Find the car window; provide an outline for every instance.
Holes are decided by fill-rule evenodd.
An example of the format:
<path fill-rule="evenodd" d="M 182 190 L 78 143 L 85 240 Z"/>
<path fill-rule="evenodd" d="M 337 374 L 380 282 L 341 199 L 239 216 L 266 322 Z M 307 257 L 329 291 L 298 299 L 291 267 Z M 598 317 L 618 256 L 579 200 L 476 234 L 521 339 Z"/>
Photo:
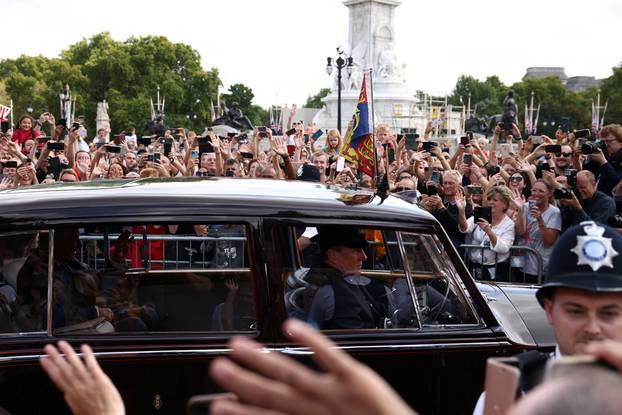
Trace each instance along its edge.
<path fill-rule="evenodd" d="M 322 228 L 310 227 L 291 228 L 289 232 L 297 242 L 296 247 L 290 251 L 298 252 L 298 257 L 285 266 L 285 303 L 288 316 L 302 319 L 323 330 L 340 329 L 378 329 L 419 328 L 423 326 L 477 323 L 457 279 L 457 274 L 438 240 L 432 235 L 402 232 L 386 229 L 342 227 L 333 225 L 327 237 L 349 246 L 338 245 L 327 249 Z M 357 241 L 359 237 L 366 241 L 364 248 Z M 404 269 L 403 256 L 407 259 L 408 271 Z"/>
<path fill-rule="evenodd" d="M 435 235 L 409 232 L 399 232 L 398 235 L 402 240 L 405 256 L 411 274 L 413 286 L 421 320 L 423 326 L 463 324 L 473 324 L 477 323 L 473 310 L 465 294 L 466 290 L 462 286 L 456 270 L 443 246 Z"/>
<path fill-rule="evenodd" d="M 10 334 L 34 332 L 45 332 L 47 328 L 48 304 L 47 300 L 48 284 L 48 256 L 49 234 L 45 231 L 40 232 L 21 232 L 0 234 L 0 334 Z"/>
<path fill-rule="evenodd" d="M 149 224 L 101 225 L 82 228 L 60 228 L 55 230 L 55 239 L 53 281 L 53 331 L 55 335 L 215 331 L 255 331 L 256 325 L 252 272 L 247 261 L 247 230 L 244 224 Z"/>

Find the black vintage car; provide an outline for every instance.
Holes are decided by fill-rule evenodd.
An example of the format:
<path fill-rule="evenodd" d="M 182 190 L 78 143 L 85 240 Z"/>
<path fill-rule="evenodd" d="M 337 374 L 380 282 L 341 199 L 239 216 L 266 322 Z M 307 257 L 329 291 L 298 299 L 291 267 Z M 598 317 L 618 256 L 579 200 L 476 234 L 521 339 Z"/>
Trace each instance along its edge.
<path fill-rule="evenodd" d="M 470 413 L 482 387 L 486 357 L 513 354 L 525 349 L 552 349 L 554 340 L 534 296 L 534 287 L 474 283 L 445 233 L 431 215 L 392 195 L 383 201 L 371 193 L 317 184 L 266 180 L 189 178 L 181 179 L 145 179 L 49 185 L 0 192 L 0 405 L 14 414 L 68 413 L 60 395 L 37 364 L 45 344 L 65 338 L 75 346 L 91 343 L 103 367 L 121 391 L 129 413 L 182 413 L 189 397 L 218 390 L 206 373 L 212 358 L 227 353 L 226 341 L 236 333 L 260 340 L 267 348 L 307 361 L 308 351 L 288 342 L 280 332 L 281 323 L 290 316 L 310 321 L 312 303 L 323 282 L 310 276 L 323 265 L 314 235 L 320 227 L 361 229 L 369 243 L 361 277 L 376 288 L 378 320 L 373 328 L 339 328 L 325 331 L 338 345 L 383 375 L 415 409 L 425 414 Z"/>

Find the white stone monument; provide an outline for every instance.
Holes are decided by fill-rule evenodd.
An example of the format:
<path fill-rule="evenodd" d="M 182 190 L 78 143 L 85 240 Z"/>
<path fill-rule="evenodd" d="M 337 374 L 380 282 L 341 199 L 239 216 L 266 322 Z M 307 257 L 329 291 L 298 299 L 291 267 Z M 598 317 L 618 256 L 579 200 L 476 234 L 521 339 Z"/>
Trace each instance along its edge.
<path fill-rule="evenodd" d="M 101 102 L 97 102 L 96 123 L 96 134 L 100 129 L 104 129 L 108 132 L 107 136 L 109 136 L 110 130 L 111 132 L 110 119 L 108 113 L 108 104 L 105 99 Z"/>
<path fill-rule="evenodd" d="M 349 42 L 345 52 L 353 58 L 355 67 L 349 78 L 345 69 L 342 72 L 341 124 L 343 134 L 355 110 L 363 76 L 363 70 L 373 68 L 374 111 L 376 124 L 386 121 L 396 132 L 402 127 L 414 127 L 421 129 L 420 123 L 425 129 L 425 120 L 423 115 L 415 109 L 415 96 L 409 92 L 404 75 L 405 65 L 401 64 L 394 50 L 394 22 L 395 8 L 402 3 L 396 0 L 348 0 L 343 3 L 349 10 Z M 324 99 L 325 107 L 314 117 L 314 122 L 323 129 L 336 127 L 338 110 L 337 71 L 333 72 L 334 81 L 331 93 Z M 420 119 L 415 127 L 415 117 Z"/>

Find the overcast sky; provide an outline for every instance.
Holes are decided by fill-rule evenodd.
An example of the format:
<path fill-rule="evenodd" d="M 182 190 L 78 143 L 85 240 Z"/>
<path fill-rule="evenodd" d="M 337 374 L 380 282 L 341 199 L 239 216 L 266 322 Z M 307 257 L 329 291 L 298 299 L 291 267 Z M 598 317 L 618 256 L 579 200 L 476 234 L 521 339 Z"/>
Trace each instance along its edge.
<path fill-rule="evenodd" d="M 347 45 L 348 13 L 341 0 L 206 0 L 202 1 L 176 0 L 110 0 L 98 2 L 87 0 L 0 0 L 4 41 L 0 49 L 0 58 L 14 58 L 22 54 L 54 57 L 70 45 L 99 32 L 109 31 L 115 40 L 124 40 L 131 36 L 164 35 L 172 41 L 189 44 L 201 54 L 204 68 L 218 67 L 225 91 L 230 84 L 241 83 L 253 88 L 258 105 L 304 103 L 308 95 L 316 93 L 320 88 L 332 86 L 325 71 L 326 57 L 333 54 L 335 47 Z M 509 2 L 496 0 L 404 0 L 396 10 L 395 29 L 395 48 L 398 59 L 407 65 L 406 78 L 410 91 L 421 90 L 436 94 L 450 94 L 459 74 L 469 74 L 481 79 L 496 73 L 506 85 L 519 81 L 529 66 L 564 66 L 568 76 L 590 75 L 602 78 L 611 75 L 611 68 L 622 61 L 622 0 L 526 0 Z"/>

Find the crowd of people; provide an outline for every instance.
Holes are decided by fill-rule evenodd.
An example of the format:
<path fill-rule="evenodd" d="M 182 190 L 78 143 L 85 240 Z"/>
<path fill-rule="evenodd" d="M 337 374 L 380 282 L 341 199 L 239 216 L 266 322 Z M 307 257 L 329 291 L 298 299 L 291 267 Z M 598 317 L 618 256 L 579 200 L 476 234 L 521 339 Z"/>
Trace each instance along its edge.
<path fill-rule="evenodd" d="M 379 177 L 387 176 L 390 192 L 414 202 L 437 218 L 455 245 L 464 255 L 477 278 L 504 281 L 536 282 L 546 272 L 551 252 L 560 234 L 573 225 L 589 219 L 622 229 L 622 126 L 616 124 L 606 125 L 593 137 L 587 129 L 574 132 L 557 131 L 555 137 L 539 136 L 522 137 L 518 126 L 499 123 L 491 139 L 469 133 L 456 144 L 432 137 L 431 123 L 421 137 L 393 133 L 388 125 L 376 125 L 375 133 Z M 131 128 L 109 139 L 109 131 L 101 129 L 90 141 L 83 126 L 77 123 L 68 128 L 65 120 L 56 120 L 51 113 L 45 112 L 36 120 L 27 115 L 20 117 L 15 131 L 0 137 L 1 189 L 40 185 L 55 182 L 70 182 L 147 177 L 210 176 L 274 179 L 298 179 L 358 188 L 371 188 L 376 178 L 361 172 L 354 163 L 341 159 L 344 141 L 338 129 L 327 130 L 324 147 L 320 149 L 315 135 L 307 134 L 302 121 L 293 121 L 297 112 L 293 111 L 287 123 L 288 135 L 276 136 L 271 128 L 259 127 L 248 133 L 217 135 L 208 128 L 201 134 L 181 128 L 168 130 L 161 136 L 136 137 L 136 129 Z M 515 247 L 524 247 L 523 253 Z"/>

